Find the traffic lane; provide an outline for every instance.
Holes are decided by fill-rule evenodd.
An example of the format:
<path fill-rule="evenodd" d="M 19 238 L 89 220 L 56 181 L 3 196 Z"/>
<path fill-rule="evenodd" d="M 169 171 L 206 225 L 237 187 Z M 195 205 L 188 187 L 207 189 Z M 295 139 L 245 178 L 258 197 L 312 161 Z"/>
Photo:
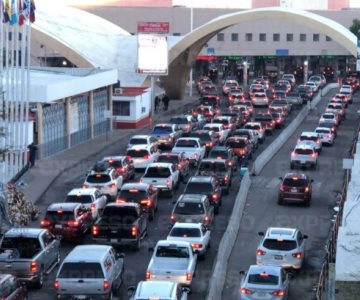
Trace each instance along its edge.
<path fill-rule="evenodd" d="M 295 205 L 277 206 L 278 186 L 280 182 L 277 177 L 282 176 L 289 171 L 290 154 L 296 142 L 296 138 L 302 131 L 314 129 L 317 125 L 319 115 L 325 107 L 326 102 L 322 101 L 317 110 L 313 112 L 298 129 L 294 135 L 265 167 L 260 176 L 252 177 L 252 183 L 237 240 L 230 259 L 223 295 L 223 299 L 239 299 L 240 278 L 239 271 L 248 269 L 249 265 L 256 263 L 255 251 L 260 240 L 256 233 L 260 231 L 264 231 L 270 226 L 285 226 L 298 227 L 310 236 L 306 246 L 307 253 L 303 270 L 291 281 L 291 293 L 294 300 L 304 296 L 307 300 L 312 294 L 312 285 L 317 282 L 319 269 L 323 261 L 325 246 L 331 224 L 330 220 L 334 214 L 332 209 L 342 185 L 343 173 L 341 166 L 341 159 L 347 156 L 354 137 L 354 131 L 358 118 L 355 112 L 358 110 L 359 104 L 355 103 L 347 109 L 348 116 L 339 127 L 339 135 L 333 147 L 324 147 L 319 159 L 319 171 L 306 171 L 315 181 L 313 185 L 313 200 L 309 208 Z"/>

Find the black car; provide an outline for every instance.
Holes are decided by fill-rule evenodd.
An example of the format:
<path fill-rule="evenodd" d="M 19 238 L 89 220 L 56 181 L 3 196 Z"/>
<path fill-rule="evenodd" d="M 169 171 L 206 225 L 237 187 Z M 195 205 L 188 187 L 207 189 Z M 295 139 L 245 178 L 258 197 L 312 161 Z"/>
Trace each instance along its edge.
<path fill-rule="evenodd" d="M 299 93 L 301 98 L 306 101 L 312 101 L 314 94 L 311 87 L 307 85 L 299 85 L 297 89 L 298 93 Z"/>
<path fill-rule="evenodd" d="M 334 79 L 335 72 L 333 68 L 330 66 L 325 66 L 322 73 L 325 77 L 327 80 L 331 80 Z"/>
<path fill-rule="evenodd" d="M 203 95 L 200 99 L 200 105 L 211 106 L 215 108 L 219 107 L 220 101 L 220 96 L 218 95 L 206 94 L 208 95 Z"/>
<path fill-rule="evenodd" d="M 240 128 L 244 122 L 243 123 L 244 118 L 242 112 L 234 110 L 222 110 L 221 115 L 222 116 L 229 116 L 233 118 L 236 128 Z"/>
<path fill-rule="evenodd" d="M 208 158 L 219 159 L 224 159 L 227 161 L 227 165 L 233 168 L 231 169 L 234 171 L 238 170 L 237 169 L 237 160 L 238 162 L 237 156 L 236 156 L 231 148 L 223 146 L 215 146 L 209 153 Z"/>
<path fill-rule="evenodd" d="M 226 160 L 224 159 L 203 159 L 200 164 L 197 173 L 197 175 L 208 176 L 214 176 L 219 182 L 222 189 L 225 193 L 225 194 L 229 194 L 229 189 L 231 185 L 232 175 L 232 170 L 231 166 L 228 165 Z"/>

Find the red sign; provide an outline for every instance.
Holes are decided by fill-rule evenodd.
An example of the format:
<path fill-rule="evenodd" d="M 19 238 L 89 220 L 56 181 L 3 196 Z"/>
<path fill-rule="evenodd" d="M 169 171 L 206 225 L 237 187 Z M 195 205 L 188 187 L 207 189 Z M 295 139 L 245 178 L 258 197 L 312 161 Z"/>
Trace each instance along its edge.
<path fill-rule="evenodd" d="M 137 25 L 137 32 L 140 33 L 151 33 L 164 34 L 168 34 L 169 32 L 169 22 L 138 22 Z"/>
<path fill-rule="evenodd" d="M 197 55 L 196 60 L 203 60 L 210 61 L 217 60 L 217 57 L 215 56 L 198 56 Z"/>

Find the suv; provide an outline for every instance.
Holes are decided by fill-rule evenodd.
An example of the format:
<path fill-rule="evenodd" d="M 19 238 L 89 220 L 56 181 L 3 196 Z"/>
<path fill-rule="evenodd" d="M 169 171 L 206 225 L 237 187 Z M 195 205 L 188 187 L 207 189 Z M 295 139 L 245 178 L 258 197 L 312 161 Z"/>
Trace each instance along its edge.
<path fill-rule="evenodd" d="M 291 172 L 286 174 L 284 178 L 280 177 L 281 182 L 279 187 L 278 204 L 282 205 L 285 201 L 292 202 L 301 202 L 305 204 L 303 205 L 309 206 L 310 204 L 312 193 L 312 184 L 313 180 L 309 178 L 306 174 L 302 173 L 295 173 Z"/>
<path fill-rule="evenodd" d="M 159 155 L 159 151 L 157 145 L 152 145 L 154 146 L 135 146 L 127 150 L 126 156 L 133 161 L 134 167 L 136 170 L 139 169 L 146 169 L 147 166 L 155 161 L 156 157 Z"/>
<path fill-rule="evenodd" d="M 78 203 L 53 203 L 48 207 L 44 218 L 41 222 L 41 227 L 46 228 L 52 233 L 57 236 L 60 236 L 65 239 L 74 240 L 84 237 L 85 233 L 89 231 L 93 223 L 94 219 L 92 218 L 91 209 L 87 208 L 83 205 Z"/>
<path fill-rule="evenodd" d="M 222 193 L 221 188 L 219 182 L 215 177 L 211 176 L 192 176 L 189 180 L 184 190 L 184 194 L 196 194 L 205 195 L 209 197 L 211 203 L 214 207 L 214 214 L 218 214 L 222 201 Z"/>
<path fill-rule="evenodd" d="M 238 170 L 237 169 L 237 156 L 236 156 L 231 148 L 223 146 L 216 146 L 218 147 L 214 147 L 210 152 L 208 156 L 209 159 L 225 159 L 228 166 L 233 168 L 231 169 L 234 171 Z"/>
<path fill-rule="evenodd" d="M 188 161 L 183 153 L 162 153 L 156 158 L 155 162 L 158 163 L 170 163 L 179 171 L 180 181 L 181 179 L 184 183 L 185 182 L 189 175 L 190 170 L 189 163 L 189 159 Z"/>
<path fill-rule="evenodd" d="M 225 146 L 229 147 L 229 148 L 233 149 L 234 154 L 238 157 L 238 159 L 244 158 L 248 159 L 252 159 L 253 148 L 253 144 L 252 143 L 247 137 L 243 136 L 235 136 L 228 138 L 225 144 Z"/>
<path fill-rule="evenodd" d="M 253 121 L 258 122 L 259 122 L 264 126 L 265 130 L 265 132 L 270 134 L 271 135 L 272 135 L 275 128 L 275 122 L 272 117 L 271 113 L 258 113 L 254 115 L 253 120 Z"/>
<path fill-rule="evenodd" d="M 206 195 L 188 194 L 180 195 L 173 208 L 171 216 L 171 221 L 173 225 L 175 222 L 190 223 L 202 223 L 205 225 L 210 225 L 214 218 L 214 207 L 210 203 L 209 199 Z"/>
<path fill-rule="evenodd" d="M 154 144 L 157 144 L 157 140 L 156 138 L 149 135 L 135 135 L 130 138 L 130 139 L 126 149 L 128 149 L 134 146 L 139 145 L 145 145 L 150 146 Z"/>
<path fill-rule="evenodd" d="M 82 188 L 97 188 L 98 190 L 112 199 L 115 199 L 118 191 L 123 184 L 123 176 L 118 173 L 113 167 L 108 167 L 108 164 L 96 164 L 92 171 L 88 173 Z"/>
<path fill-rule="evenodd" d="M 22 283 L 12 275 L 10 274 L 0 274 L 0 299 L 5 300 L 23 300 L 28 299 L 28 295 L 26 285 Z"/>
<path fill-rule="evenodd" d="M 158 208 L 158 191 L 152 185 L 145 183 L 128 183 L 123 185 L 117 197 L 116 201 L 117 203 L 126 202 L 134 202 L 140 204 L 142 211 L 148 213 L 149 217 L 149 221 L 154 219 L 154 215 Z"/>
<path fill-rule="evenodd" d="M 301 144 L 297 144 L 299 145 L 296 145 L 292 153 L 291 154 L 291 158 L 290 167 L 292 170 L 296 166 L 305 166 L 303 167 L 309 166 L 316 170 L 317 166 L 317 162 L 318 154 L 315 148 L 310 145 Z"/>
<path fill-rule="evenodd" d="M 265 139 L 265 127 L 260 123 L 262 122 L 249 122 L 245 124 L 243 128 L 245 129 L 249 129 L 254 130 L 257 132 L 258 138 L 259 143 L 263 143 Z"/>
<path fill-rule="evenodd" d="M 303 235 L 300 230 L 291 228 L 281 228 L 271 227 L 267 229 L 266 233 L 260 232 L 258 234 L 263 237 L 256 251 L 256 261 L 257 265 L 266 265 L 279 266 L 285 268 L 299 269 L 302 267 L 305 255 L 305 239 L 308 239 L 307 235 Z"/>
<path fill-rule="evenodd" d="M 207 154 L 214 146 L 216 146 L 218 143 L 218 139 L 217 135 L 214 131 L 206 130 L 196 130 L 198 131 L 194 131 L 189 134 L 189 137 L 193 137 L 201 139 L 200 140 L 201 145 L 205 145 Z"/>
<path fill-rule="evenodd" d="M 180 284 L 168 281 L 140 281 L 137 286 L 137 288 L 133 287 L 129 287 L 128 290 L 131 295 L 130 300 L 158 299 L 175 300 L 187 300 L 190 289 L 186 287 L 181 287 Z"/>
<path fill-rule="evenodd" d="M 321 139 L 318 133 L 314 132 L 302 132 L 300 136 L 297 141 L 297 143 L 301 143 L 303 141 L 311 141 L 315 142 L 315 147 L 316 151 L 320 154 L 322 150 L 322 144 Z"/>
<path fill-rule="evenodd" d="M 256 131 L 249 129 L 236 129 L 232 134 L 232 136 L 245 137 L 246 137 L 252 142 L 254 149 L 257 149 L 258 147 L 258 136 Z"/>
<path fill-rule="evenodd" d="M 103 158 L 101 162 L 108 162 L 109 165 L 115 169 L 121 175 L 122 175 L 125 181 L 129 180 L 134 179 L 135 175 L 135 170 L 134 165 L 132 160 L 125 156 L 108 156 Z"/>
<path fill-rule="evenodd" d="M 314 132 L 318 133 L 322 142 L 322 144 L 326 144 L 330 146 L 332 146 L 334 143 L 335 136 L 333 132 L 332 132 L 330 128 L 324 127 L 317 127 L 314 131 Z"/>

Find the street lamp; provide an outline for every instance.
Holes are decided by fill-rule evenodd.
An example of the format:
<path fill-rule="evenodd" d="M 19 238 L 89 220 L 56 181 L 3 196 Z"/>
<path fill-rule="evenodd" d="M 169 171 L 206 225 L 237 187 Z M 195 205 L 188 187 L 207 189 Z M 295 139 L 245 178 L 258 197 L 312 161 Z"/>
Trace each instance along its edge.
<path fill-rule="evenodd" d="M 247 61 L 244 61 L 243 64 L 243 87 L 244 93 L 247 89 L 247 85 L 248 77 L 247 71 L 248 69 L 248 65 Z"/>
<path fill-rule="evenodd" d="M 304 83 L 305 85 L 308 80 L 308 60 L 305 60 L 304 63 Z"/>
<path fill-rule="evenodd" d="M 193 94 L 193 66 L 191 66 L 190 73 L 190 87 L 189 96 L 191 97 Z M 193 30 L 193 7 L 191 2 L 190 4 L 190 32 L 194 31 Z"/>

